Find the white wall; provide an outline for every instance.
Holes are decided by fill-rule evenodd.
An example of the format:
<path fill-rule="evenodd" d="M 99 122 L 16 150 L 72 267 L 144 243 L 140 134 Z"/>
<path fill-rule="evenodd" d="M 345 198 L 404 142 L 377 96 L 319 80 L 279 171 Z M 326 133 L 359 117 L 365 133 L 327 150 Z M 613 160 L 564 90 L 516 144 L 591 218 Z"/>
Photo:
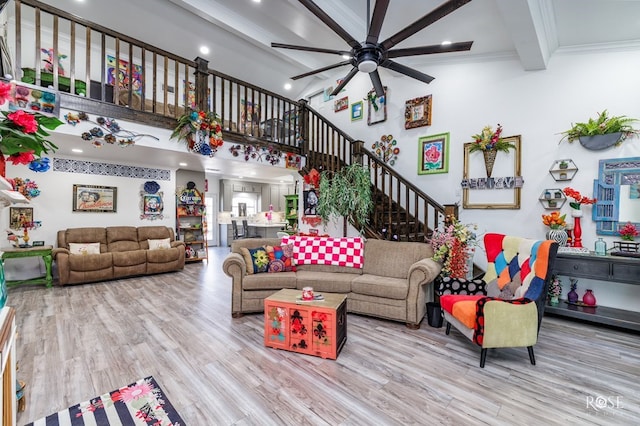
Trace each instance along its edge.
<path fill-rule="evenodd" d="M 578 121 L 585 121 L 606 108 L 611 114 L 640 118 L 640 106 L 634 94 L 640 93 L 640 50 L 630 50 L 577 52 L 561 52 L 552 57 L 547 70 L 525 72 L 515 58 L 508 58 L 499 60 L 441 64 L 418 68 L 437 78 L 429 85 L 381 69 L 382 84 L 389 87 L 387 121 L 371 126 L 367 125 L 366 112 L 363 120 L 351 122 L 349 110 L 334 113 L 332 101 L 322 103 L 322 96 L 315 97 L 312 106 L 352 137 L 365 140 L 367 149 L 383 135 L 392 134 L 398 142 L 401 151 L 394 168 L 442 204 L 460 203 L 460 219 L 466 223 L 478 223 L 480 232 L 499 232 L 537 238 L 543 237 L 548 228 L 542 224 L 541 215 L 550 213 L 537 200 L 544 188 L 562 188 L 570 186 L 589 196 L 593 196 L 593 180 L 597 178 L 597 166 L 600 159 L 640 156 L 640 139 L 629 139 L 620 146 L 600 151 L 588 151 L 578 143 L 560 142 L 562 132 Z M 504 128 L 503 136 L 522 135 L 521 155 L 524 183 L 520 210 L 462 209 L 460 183 L 463 173 L 463 144 L 471 141 L 471 135 L 479 133 L 486 124 L 495 128 L 499 122 Z M 449 172 L 445 174 L 417 175 L 418 137 L 450 131 L 450 149 Z M 433 94 L 432 126 L 404 130 L 405 101 Z M 580 170 L 571 182 L 556 182 L 547 171 L 555 159 L 571 158 Z M 336 98 L 348 96 L 350 103 L 362 100 L 372 87 L 368 75 L 358 74 Z M 595 224 L 591 219 L 591 208 L 587 207 L 582 221 L 584 246 L 592 249 L 596 239 Z M 604 237 L 610 248 L 617 237 Z M 324 86 L 335 86 L 335 80 L 328 80 Z M 483 265 L 483 252 L 475 261 Z M 568 201 L 561 210 L 569 214 Z M 323 87 L 319 85 L 308 93 Z"/>

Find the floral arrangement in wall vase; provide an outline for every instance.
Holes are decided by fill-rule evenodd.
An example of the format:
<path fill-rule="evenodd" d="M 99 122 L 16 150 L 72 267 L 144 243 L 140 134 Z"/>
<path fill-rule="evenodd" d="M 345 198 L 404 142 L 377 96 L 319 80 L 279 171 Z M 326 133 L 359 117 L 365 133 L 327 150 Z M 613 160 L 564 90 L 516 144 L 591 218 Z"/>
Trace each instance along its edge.
<path fill-rule="evenodd" d="M 28 165 L 31 170 L 38 172 L 43 172 L 49 170 L 49 158 L 42 158 L 43 154 L 54 153 L 58 147 L 46 139 L 49 134 L 45 129 L 54 130 L 63 123 L 58 118 L 43 115 L 39 113 L 32 113 L 21 110 L 14 111 L 1 111 L 5 119 L 0 120 L 0 175 L 5 177 L 5 157 L 15 165 L 23 164 Z M 0 82 L 0 105 L 5 104 L 12 96 L 13 87 L 11 83 Z"/>
<path fill-rule="evenodd" d="M 222 133 L 222 129 L 219 118 L 215 113 L 207 111 L 202 111 L 190 110 L 178 119 L 178 124 L 169 138 L 183 142 L 187 145 L 187 149 L 191 152 L 211 157 L 217 152 L 217 149 L 223 145 Z"/>
<path fill-rule="evenodd" d="M 590 118 L 585 122 L 578 122 L 573 124 L 571 128 L 561 133 L 563 136 L 560 142 L 566 139 L 570 142 L 578 140 L 583 147 L 590 150 L 600 150 L 608 148 L 612 146 L 618 146 L 627 138 L 640 134 L 640 130 L 635 129 L 631 124 L 639 120 L 622 115 L 620 116 L 609 116 L 608 111 L 605 110 L 598 114 L 596 118 Z"/>
<path fill-rule="evenodd" d="M 514 144 L 505 140 L 501 136 L 503 131 L 502 127 L 499 123 L 495 131 L 494 131 L 491 126 L 485 126 L 480 133 L 472 136 L 473 141 L 469 151 L 474 152 L 478 151 L 483 153 L 487 177 L 491 177 L 491 175 L 498 151 L 508 153 L 510 150 L 516 148 Z"/>

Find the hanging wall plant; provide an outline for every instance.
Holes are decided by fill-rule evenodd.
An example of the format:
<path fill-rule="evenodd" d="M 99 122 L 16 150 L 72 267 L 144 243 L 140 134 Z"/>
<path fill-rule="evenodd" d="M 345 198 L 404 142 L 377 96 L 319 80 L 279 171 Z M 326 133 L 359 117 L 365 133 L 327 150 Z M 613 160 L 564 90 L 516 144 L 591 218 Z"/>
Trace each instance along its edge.
<path fill-rule="evenodd" d="M 571 128 L 561 133 L 563 137 L 560 142 L 566 139 L 570 142 L 577 140 L 586 148 L 590 150 L 599 150 L 614 146 L 620 145 L 626 138 L 634 136 L 640 133 L 640 130 L 634 129 L 631 124 L 639 120 L 623 116 L 609 116 L 607 110 L 603 110 L 595 119 L 591 118 L 586 122 L 580 122 L 573 124 Z"/>

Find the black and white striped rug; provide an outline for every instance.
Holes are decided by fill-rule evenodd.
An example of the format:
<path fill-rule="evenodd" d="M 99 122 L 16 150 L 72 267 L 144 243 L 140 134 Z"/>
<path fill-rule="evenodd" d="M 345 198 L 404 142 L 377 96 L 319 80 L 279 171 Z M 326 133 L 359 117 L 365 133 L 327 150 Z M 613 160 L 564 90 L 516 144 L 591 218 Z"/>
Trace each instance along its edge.
<path fill-rule="evenodd" d="M 44 417 L 25 426 L 83 426 L 87 425 L 104 426 L 130 426 L 143 425 L 166 426 L 185 426 L 185 424 L 153 377 L 150 376 L 124 387 L 104 394 L 87 401 L 77 404 L 57 413 Z"/>

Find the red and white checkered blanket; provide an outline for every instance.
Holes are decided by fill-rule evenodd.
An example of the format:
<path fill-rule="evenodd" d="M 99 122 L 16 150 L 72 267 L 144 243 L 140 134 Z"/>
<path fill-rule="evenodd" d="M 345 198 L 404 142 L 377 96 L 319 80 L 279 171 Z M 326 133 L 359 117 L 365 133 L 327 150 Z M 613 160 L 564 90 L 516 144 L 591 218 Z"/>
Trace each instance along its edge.
<path fill-rule="evenodd" d="M 314 264 L 343 266 L 363 269 L 363 254 L 364 244 L 362 238 L 358 237 L 346 237 L 342 238 L 326 237 L 291 236 L 282 238 L 282 244 L 286 244 L 293 243 L 293 259 L 296 265 Z"/>

